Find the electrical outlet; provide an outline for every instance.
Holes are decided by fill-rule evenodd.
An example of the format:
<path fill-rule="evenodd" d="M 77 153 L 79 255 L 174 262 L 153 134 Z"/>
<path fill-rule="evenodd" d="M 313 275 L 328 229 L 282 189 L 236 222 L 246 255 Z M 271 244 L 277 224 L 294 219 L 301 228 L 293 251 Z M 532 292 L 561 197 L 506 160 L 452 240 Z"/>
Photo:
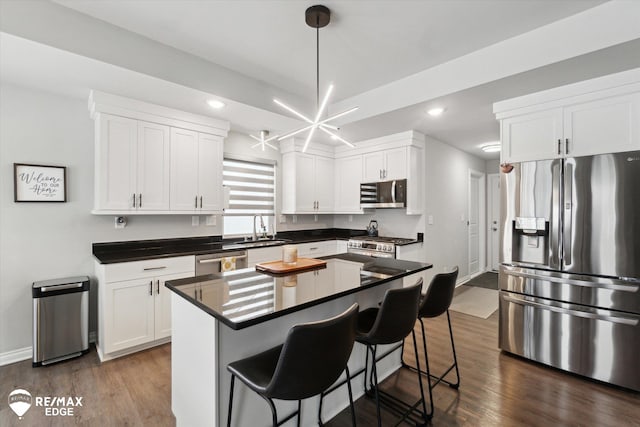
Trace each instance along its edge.
<path fill-rule="evenodd" d="M 292 223 L 297 223 L 297 215 L 293 215 L 292 218 Z"/>
<path fill-rule="evenodd" d="M 428 215 L 428 225 L 433 225 L 434 223 L 434 219 L 433 215 Z"/>
<path fill-rule="evenodd" d="M 208 215 L 210 216 L 206 216 L 206 225 L 209 226 L 215 226 L 216 224 L 216 216 L 214 215 Z"/>
<path fill-rule="evenodd" d="M 115 228 L 117 229 L 121 229 L 125 228 L 127 222 L 126 217 L 122 216 L 117 216 L 119 217 L 115 217 Z"/>
<path fill-rule="evenodd" d="M 286 215 L 282 214 L 279 217 L 279 223 L 282 224 L 286 223 Z"/>
<path fill-rule="evenodd" d="M 199 216 L 192 216 L 192 226 L 199 226 Z"/>
<path fill-rule="evenodd" d="M 348 217 L 348 221 L 351 222 L 353 222 L 353 215 L 349 215 Z"/>

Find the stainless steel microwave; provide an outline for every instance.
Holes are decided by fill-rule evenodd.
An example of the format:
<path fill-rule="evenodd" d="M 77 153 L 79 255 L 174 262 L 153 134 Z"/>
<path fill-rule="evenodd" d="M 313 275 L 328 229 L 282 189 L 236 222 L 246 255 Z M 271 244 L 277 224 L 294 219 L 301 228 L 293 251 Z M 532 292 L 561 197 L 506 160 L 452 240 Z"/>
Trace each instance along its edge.
<path fill-rule="evenodd" d="M 360 200 L 361 208 L 406 208 L 406 195 L 407 179 L 401 180 L 397 180 L 369 183 L 364 183 L 360 184 Z"/>

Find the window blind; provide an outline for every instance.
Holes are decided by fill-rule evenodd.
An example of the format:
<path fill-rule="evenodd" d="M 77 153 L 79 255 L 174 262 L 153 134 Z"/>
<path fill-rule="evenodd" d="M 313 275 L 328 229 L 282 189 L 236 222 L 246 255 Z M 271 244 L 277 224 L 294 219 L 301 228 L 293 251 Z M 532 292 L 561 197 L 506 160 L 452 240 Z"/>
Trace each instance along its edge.
<path fill-rule="evenodd" d="M 258 214 L 269 215 L 274 215 L 275 209 L 275 165 L 266 163 L 225 158 L 223 164 L 223 185 L 227 188 L 228 196 L 228 204 L 225 210 L 225 215 L 254 215 Z"/>

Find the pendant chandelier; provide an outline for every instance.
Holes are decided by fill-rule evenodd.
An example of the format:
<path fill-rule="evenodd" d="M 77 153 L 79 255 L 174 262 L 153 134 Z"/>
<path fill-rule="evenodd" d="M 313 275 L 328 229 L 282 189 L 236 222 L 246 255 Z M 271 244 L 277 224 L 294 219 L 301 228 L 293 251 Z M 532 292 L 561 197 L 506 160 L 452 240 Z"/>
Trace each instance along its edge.
<path fill-rule="evenodd" d="M 302 151 L 305 152 L 316 130 L 320 130 L 330 136 L 332 139 L 340 141 L 349 146 L 354 147 L 352 143 L 346 140 L 335 133 L 339 129 L 335 126 L 330 124 L 331 121 L 348 114 L 358 109 L 358 107 L 354 107 L 345 111 L 323 118 L 322 117 L 324 111 L 327 106 L 328 100 L 333 90 L 333 85 L 330 84 L 325 95 L 320 104 L 319 75 L 319 29 L 329 24 L 330 20 L 330 11 L 327 7 L 320 5 L 316 5 L 308 8 L 305 13 L 305 22 L 311 27 L 316 29 L 316 89 L 317 111 L 313 119 L 299 112 L 277 99 L 273 99 L 275 103 L 305 121 L 307 124 L 298 129 L 278 137 L 278 141 L 285 139 L 309 130 Z"/>
<path fill-rule="evenodd" d="M 258 143 L 252 146 L 252 148 L 261 147 L 262 151 L 265 151 L 265 147 L 267 146 L 275 150 L 279 149 L 269 142 L 278 138 L 278 135 L 273 136 L 268 138 L 269 132 L 268 130 L 261 130 L 259 138 L 253 135 L 248 135 L 253 139 L 258 141 Z"/>

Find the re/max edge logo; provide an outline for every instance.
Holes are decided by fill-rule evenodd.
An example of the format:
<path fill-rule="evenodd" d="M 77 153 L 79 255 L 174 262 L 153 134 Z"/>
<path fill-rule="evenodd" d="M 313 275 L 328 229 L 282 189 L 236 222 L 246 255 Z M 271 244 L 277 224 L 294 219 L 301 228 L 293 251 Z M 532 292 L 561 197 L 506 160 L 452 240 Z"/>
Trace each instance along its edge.
<path fill-rule="evenodd" d="M 16 389 L 9 394 L 8 401 L 10 407 L 21 420 L 25 414 L 29 410 L 34 402 L 36 407 L 44 407 L 45 416 L 74 416 L 75 408 L 83 406 L 83 397 L 59 396 L 40 396 L 32 397 L 28 391 L 23 389 Z"/>

